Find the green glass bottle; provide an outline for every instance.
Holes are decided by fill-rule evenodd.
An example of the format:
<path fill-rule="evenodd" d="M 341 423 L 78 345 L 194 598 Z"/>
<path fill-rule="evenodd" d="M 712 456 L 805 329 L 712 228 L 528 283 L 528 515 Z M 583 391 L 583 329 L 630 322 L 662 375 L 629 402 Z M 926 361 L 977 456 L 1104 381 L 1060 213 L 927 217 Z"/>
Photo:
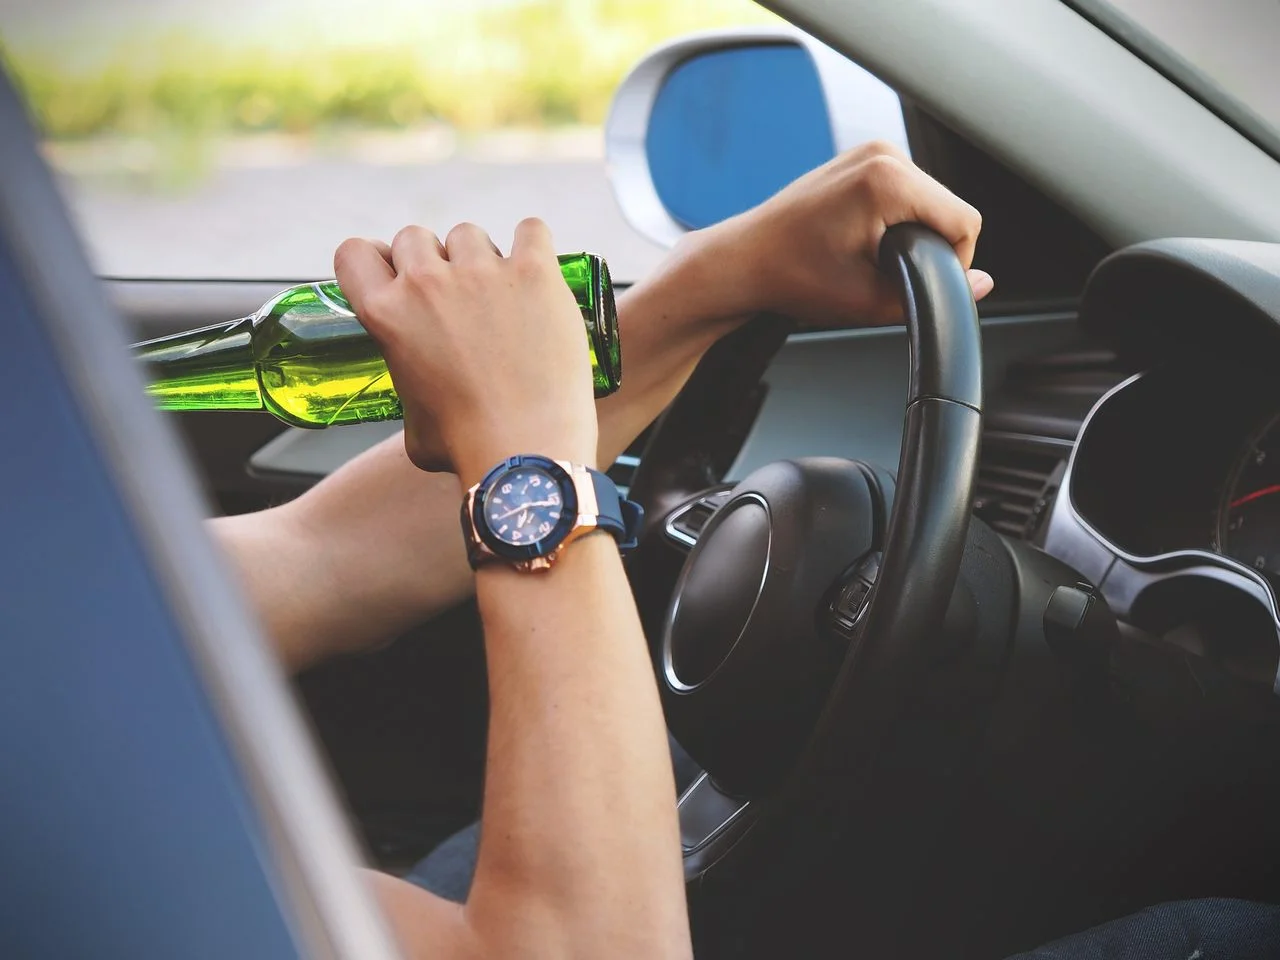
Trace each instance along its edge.
<path fill-rule="evenodd" d="M 310 428 L 402 418 L 402 407 L 376 343 L 361 326 L 334 280 L 299 285 L 281 292 L 250 317 L 136 344 L 134 355 L 147 364 L 150 377 L 148 391 L 161 409 L 183 411 L 206 410 L 266 410 L 291 425 Z M 612 286 L 606 263 L 598 256 L 582 253 L 558 257 L 562 273 L 580 307 L 588 338 L 596 397 L 607 396 L 618 389 L 621 379 L 621 354 Z"/>

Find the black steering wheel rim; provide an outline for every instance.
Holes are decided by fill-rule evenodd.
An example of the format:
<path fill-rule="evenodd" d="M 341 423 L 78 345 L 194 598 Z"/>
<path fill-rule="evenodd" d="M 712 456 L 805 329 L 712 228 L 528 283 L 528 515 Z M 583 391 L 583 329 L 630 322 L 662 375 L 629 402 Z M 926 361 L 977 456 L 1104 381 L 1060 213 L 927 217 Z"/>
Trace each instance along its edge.
<path fill-rule="evenodd" d="M 887 730 L 898 719 L 904 691 L 933 657 L 930 641 L 942 625 L 964 551 L 976 475 L 982 404 L 982 361 L 980 327 L 967 276 L 949 243 L 920 224 L 899 224 L 887 230 L 881 246 L 881 266 L 900 286 L 910 345 L 910 376 L 897 481 L 879 572 L 860 623 L 859 639 L 842 658 L 810 736 L 786 777 L 765 797 L 756 796 L 748 816 L 734 797 L 729 804 L 735 829 L 720 831 L 717 842 L 686 853 L 689 876 L 703 876 L 716 862 L 737 859 L 743 836 L 776 833 L 767 827 L 804 818 L 831 798 L 822 795 L 835 777 L 852 784 L 873 767 Z M 707 467 L 708 458 L 688 449 L 698 429 L 714 429 L 714 424 L 668 415 L 647 448 L 633 491 L 666 507 L 718 478 Z M 764 319 L 745 342 L 755 349 L 736 350 L 740 363 L 721 354 L 718 373 L 743 393 L 745 377 L 756 381 L 785 336 L 786 327 Z"/>
<path fill-rule="evenodd" d="M 895 496 L 878 577 L 867 607 L 863 639 L 842 664 L 810 749 L 825 766 L 838 755 L 842 764 L 858 765 L 865 746 L 875 750 L 876 738 L 866 726 L 871 719 L 891 717 L 898 686 L 932 658 L 931 641 L 938 635 L 958 575 L 972 511 L 982 424 L 982 357 L 980 324 L 968 277 L 950 245 L 935 232 L 917 223 L 891 226 L 881 244 L 881 267 L 899 281 L 909 337 L 911 370 Z"/>

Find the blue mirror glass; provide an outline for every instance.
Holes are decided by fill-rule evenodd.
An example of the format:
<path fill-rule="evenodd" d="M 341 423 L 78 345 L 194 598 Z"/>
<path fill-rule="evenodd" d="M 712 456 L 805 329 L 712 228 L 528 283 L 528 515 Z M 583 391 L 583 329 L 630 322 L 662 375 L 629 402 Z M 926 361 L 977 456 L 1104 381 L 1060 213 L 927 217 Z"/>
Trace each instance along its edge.
<path fill-rule="evenodd" d="M 646 132 L 645 149 L 653 183 L 659 199 L 673 218 L 692 230 L 705 227 L 755 206 L 798 177 L 835 156 L 830 117 L 819 77 L 808 51 L 791 43 L 736 47 L 707 53 L 685 60 L 670 73 L 655 98 Z"/>

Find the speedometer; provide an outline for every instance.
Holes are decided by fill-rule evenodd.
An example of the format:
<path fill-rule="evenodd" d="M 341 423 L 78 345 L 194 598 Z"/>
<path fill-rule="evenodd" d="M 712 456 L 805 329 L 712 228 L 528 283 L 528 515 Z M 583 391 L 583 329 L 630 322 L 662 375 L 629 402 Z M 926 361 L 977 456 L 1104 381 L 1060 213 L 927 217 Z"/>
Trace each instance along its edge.
<path fill-rule="evenodd" d="M 1280 576 L 1280 416 L 1276 416 L 1249 441 L 1232 470 L 1219 511 L 1218 526 L 1218 543 L 1222 552 L 1256 569 Z"/>

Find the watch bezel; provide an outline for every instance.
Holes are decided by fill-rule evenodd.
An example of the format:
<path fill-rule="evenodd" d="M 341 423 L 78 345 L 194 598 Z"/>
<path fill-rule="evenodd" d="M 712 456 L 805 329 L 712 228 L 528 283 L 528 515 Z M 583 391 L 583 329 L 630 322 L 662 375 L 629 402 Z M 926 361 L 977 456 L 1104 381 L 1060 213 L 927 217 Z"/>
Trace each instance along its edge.
<path fill-rule="evenodd" d="M 472 506 L 472 524 L 483 545 L 496 556 L 512 561 L 526 561 L 550 555 L 564 542 L 577 523 L 579 514 L 577 489 L 570 474 L 557 462 L 549 458 L 536 455 L 518 455 L 510 458 L 494 467 L 477 486 Z M 550 476 L 559 486 L 562 499 L 561 517 L 547 534 L 538 540 L 528 544 L 513 544 L 498 537 L 491 528 L 484 509 L 489 493 L 506 475 L 522 468 L 537 468 Z"/>

